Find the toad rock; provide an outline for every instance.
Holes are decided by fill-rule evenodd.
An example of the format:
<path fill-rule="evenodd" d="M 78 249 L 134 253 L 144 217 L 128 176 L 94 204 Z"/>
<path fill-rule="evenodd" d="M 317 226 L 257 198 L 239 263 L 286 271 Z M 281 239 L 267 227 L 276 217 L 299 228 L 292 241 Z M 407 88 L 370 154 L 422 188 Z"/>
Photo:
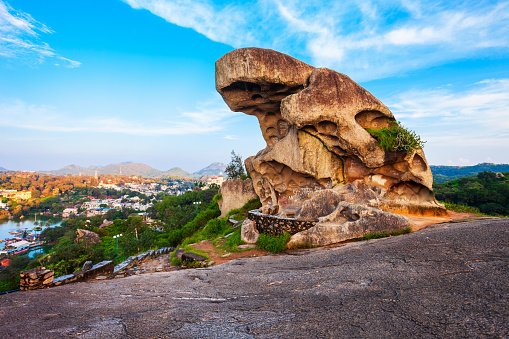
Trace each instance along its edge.
<path fill-rule="evenodd" d="M 432 188 L 433 178 L 422 148 L 408 152 L 384 150 L 366 129 L 383 129 L 396 120 L 387 106 L 347 76 L 330 69 L 313 67 L 287 55 L 268 49 L 244 48 L 229 52 L 216 61 L 216 88 L 230 109 L 257 117 L 267 147 L 245 160 L 246 167 L 253 181 L 254 188 L 262 203 L 262 213 L 288 215 L 301 214 L 302 204 L 320 190 L 333 189 L 341 199 L 333 199 L 334 206 L 327 208 L 334 211 L 340 200 L 393 212 L 440 215 L 445 213 L 445 208 L 435 200 Z"/>

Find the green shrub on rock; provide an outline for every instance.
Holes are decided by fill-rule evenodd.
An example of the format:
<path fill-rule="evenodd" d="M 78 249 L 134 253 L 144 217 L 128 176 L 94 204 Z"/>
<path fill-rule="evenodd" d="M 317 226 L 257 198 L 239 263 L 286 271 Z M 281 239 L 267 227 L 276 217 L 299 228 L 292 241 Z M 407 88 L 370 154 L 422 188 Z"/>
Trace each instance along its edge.
<path fill-rule="evenodd" d="M 391 121 L 389 127 L 385 127 L 380 130 L 378 130 L 367 128 L 366 130 L 378 140 L 378 143 L 383 150 L 388 151 L 404 151 L 408 154 L 417 149 L 423 149 L 425 141 L 422 141 L 418 135 L 414 132 L 406 129 L 397 121 Z"/>
<path fill-rule="evenodd" d="M 256 243 L 260 248 L 269 252 L 275 253 L 284 251 L 288 242 L 289 242 L 291 236 L 288 232 L 278 236 L 276 236 L 264 233 L 260 233 L 258 240 Z"/>

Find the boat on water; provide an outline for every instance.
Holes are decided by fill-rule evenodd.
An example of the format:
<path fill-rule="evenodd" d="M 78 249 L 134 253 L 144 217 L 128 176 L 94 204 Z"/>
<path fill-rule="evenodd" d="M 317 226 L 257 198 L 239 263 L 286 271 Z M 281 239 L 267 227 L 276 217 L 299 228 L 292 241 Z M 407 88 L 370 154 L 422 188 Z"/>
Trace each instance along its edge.
<path fill-rule="evenodd" d="M 17 242 L 6 245 L 4 249 L 0 251 L 0 255 L 4 254 L 8 256 L 12 256 L 14 255 L 23 253 L 29 250 L 31 246 L 30 247 L 31 243 L 27 241 L 22 240 Z"/>
<path fill-rule="evenodd" d="M 36 242 L 31 242 L 30 244 L 30 248 L 32 248 L 46 244 L 45 243 L 45 241 L 34 241 Z"/>

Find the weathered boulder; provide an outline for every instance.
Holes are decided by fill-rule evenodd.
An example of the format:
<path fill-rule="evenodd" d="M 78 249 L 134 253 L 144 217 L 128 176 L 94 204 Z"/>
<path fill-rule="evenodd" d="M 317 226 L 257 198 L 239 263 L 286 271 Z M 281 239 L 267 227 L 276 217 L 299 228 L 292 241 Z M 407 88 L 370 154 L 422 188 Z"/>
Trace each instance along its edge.
<path fill-rule="evenodd" d="M 346 194 L 359 203 L 376 206 L 395 212 L 435 214 L 445 214 L 445 208 L 436 202 L 432 189 L 432 175 L 422 149 L 411 151 L 384 151 L 366 128 L 381 129 L 396 120 L 390 110 L 379 100 L 347 76 L 329 69 L 315 68 L 289 56 L 272 50 L 256 48 L 245 48 L 232 51 L 216 61 L 216 88 L 231 109 L 237 111 L 256 116 L 267 146 L 255 156 L 246 159 L 246 167 L 253 181 L 254 190 L 262 202 L 262 212 L 268 214 L 293 215 L 315 191 L 332 188 L 354 191 L 360 188 L 363 192 Z M 374 195 L 368 193 L 367 200 L 359 201 L 367 191 L 365 187 L 374 188 Z"/>
<path fill-rule="evenodd" d="M 246 204 L 250 200 L 254 199 L 258 197 L 255 192 L 253 186 L 252 180 L 250 178 L 243 180 L 239 178 L 235 179 L 230 179 L 223 182 L 219 191 L 221 195 L 221 199 L 218 200 L 218 204 L 221 211 L 221 217 L 224 217 L 230 210 L 240 208 Z"/>
<path fill-rule="evenodd" d="M 308 200 L 304 201 L 301 207 L 294 216 L 297 218 L 313 220 L 317 220 L 319 217 L 323 217 L 331 214 L 342 200 L 341 195 L 337 193 L 331 189 L 316 191 Z"/>
<path fill-rule="evenodd" d="M 377 209 L 356 204 L 352 204 L 345 202 L 340 202 L 334 212 L 324 217 L 318 219 L 318 223 L 313 227 L 304 231 L 293 235 L 287 245 L 290 249 L 294 245 L 306 243 L 321 246 L 335 243 L 355 238 L 363 237 L 368 234 L 399 231 L 410 227 L 410 221 L 407 217 L 390 213 Z"/>
<path fill-rule="evenodd" d="M 241 229 L 241 240 L 248 244 L 254 244 L 258 241 L 259 233 L 256 228 L 255 222 L 247 218 L 246 218 L 242 224 Z"/>
<path fill-rule="evenodd" d="M 207 260 L 207 258 L 205 257 L 192 252 L 186 252 L 182 254 L 181 260 L 184 262 L 191 262 L 195 261 L 202 262 Z"/>
<path fill-rule="evenodd" d="M 90 231 L 81 229 L 77 229 L 77 237 L 74 241 L 76 244 L 80 241 L 85 241 L 88 243 L 95 244 L 101 242 L 97 233 Z"/>
<path fill-rule="evenodd" d="M 101 228 L 105 228 L 113 224 L 113 221 L 109 221 L 106 219 L 104 219 L 102 224 L 98 227 Z"/>

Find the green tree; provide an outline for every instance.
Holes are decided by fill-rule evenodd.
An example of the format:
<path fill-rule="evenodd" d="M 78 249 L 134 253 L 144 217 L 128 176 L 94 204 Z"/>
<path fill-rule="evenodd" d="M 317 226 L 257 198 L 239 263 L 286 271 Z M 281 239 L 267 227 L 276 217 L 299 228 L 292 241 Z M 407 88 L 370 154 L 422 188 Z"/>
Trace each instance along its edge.
<path fill-rule="evenodd" d="M 225 172 L 228 178 L 232 179 L 236 178 L 240 178 L 246 175 L 246 174 L 242 160 L 242 156 L 238 155 L 232 149 L 231 156 L 231 161 L 226 167 Z"/>

